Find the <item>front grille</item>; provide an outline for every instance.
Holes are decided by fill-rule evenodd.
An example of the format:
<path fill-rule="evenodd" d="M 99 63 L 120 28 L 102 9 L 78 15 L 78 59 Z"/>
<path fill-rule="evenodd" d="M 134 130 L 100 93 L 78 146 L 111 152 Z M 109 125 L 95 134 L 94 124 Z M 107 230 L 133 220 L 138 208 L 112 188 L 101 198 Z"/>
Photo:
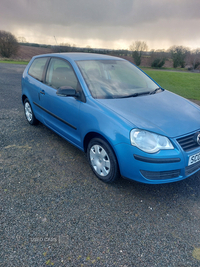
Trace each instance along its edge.
<path fill-rule="evenodd" d="M 199 169 L 200 169 L 200 161 L 196 163 L 186 167 L 185 170 L 185 175 L 187 176 L 196 171 Z"/>
<path fill-rule="evenodd" d="M 198 147 L 199 147 L 199 146 L 195 140 L 194 137 L 195 133 L 181 138 L 179 138 L 177 140 L 178 142 L 184 151 L 189 151 L 194 149 Z"/>
<path fill-rule="evenodd" d="M 162 180 L 176 178 L 180 176 L 180 170 L 165 171 L 155 172 L 148 171 L 142 170 L 140 170 L 141 174 L 147 179 L 152 180 Z"/>

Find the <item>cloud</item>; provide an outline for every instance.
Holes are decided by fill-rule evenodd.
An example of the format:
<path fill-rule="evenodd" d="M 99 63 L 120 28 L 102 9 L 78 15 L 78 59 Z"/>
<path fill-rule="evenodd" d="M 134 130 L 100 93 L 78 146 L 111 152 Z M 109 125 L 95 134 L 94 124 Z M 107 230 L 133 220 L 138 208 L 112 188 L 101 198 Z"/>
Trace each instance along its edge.
<path fill-rule="evenodd" d="M 96 44 L 115 46 L 116 44 L 120 45 L 119 40 L 124 46 L 135 40 L 143 40 L 150 44 L 159 48 L 159 43 L 184 45 L 188 43 L 192 46 L 200 47 L 199 29 L 200 21 L 200 17 L 199 13 L 200 7 L 200 0 L 147 0 L 75 0 L 33 0 L 19 0 L 15 1 L 11 0 L 1 0 L 0 19 L 0 24 L 3 30 L 7 30 L 11 31 L 19 36 L 23 34 L 26 39 L 35 40 L 34 42 L 51 43 L 54 35 L 60 42 L 69 41 L 81 45 L 82 42 L 87 43 L 89 40 Z"/>

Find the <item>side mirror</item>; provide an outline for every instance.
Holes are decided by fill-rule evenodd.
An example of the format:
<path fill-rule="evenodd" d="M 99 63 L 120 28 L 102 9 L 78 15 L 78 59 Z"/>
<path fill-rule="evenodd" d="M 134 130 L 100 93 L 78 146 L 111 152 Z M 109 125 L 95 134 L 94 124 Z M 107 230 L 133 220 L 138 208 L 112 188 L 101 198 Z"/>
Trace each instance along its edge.
<path fill-rule="evenodd" d="M 58 96 L 65 97 L 70 97 L 68 96 L 74 97 L 78 97 L 80 96 L 79 93 L 76 92 L 76 90 L 69 86 L 63 86 L 59 88 L 56 93 Z"/>

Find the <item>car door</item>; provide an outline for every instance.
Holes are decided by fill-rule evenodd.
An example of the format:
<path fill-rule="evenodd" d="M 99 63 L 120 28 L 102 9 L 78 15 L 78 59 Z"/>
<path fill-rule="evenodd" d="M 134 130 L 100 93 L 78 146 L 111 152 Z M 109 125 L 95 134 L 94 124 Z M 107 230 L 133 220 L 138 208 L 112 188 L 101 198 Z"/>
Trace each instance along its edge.
<path fill-rule="evenodd" d="M 41 121 L 43 121 L 43 111 L 40 107 L 40 97 L 43 89 L 44 83 L 43 85 L 44 79 L 44 75 L 45 69 L 48 63 L 49 58 L 47 57 L 41 57 L 34 59 L 28 71 L 28 75 L 29 74 L 24 82 L 24 88 L 28 88 L 28 90 L 26 93 L 28 98 L 32 105 L 32 107 L 37 118 Z"/>
<path fill-rule="evenodd" d="M 75 145 L 80 146 L 80 141 L 79 116 L 80 106 L 83 102 L 79 98 L 71 97 L 64 97 L 56 94 L 58 88 L 65 86 L 66 87 L 70 87 L 78 91 L 82 90 L 81 89 L 80 85 L 73 69 L 70 63 L 63 59 L 57 58 L 51 58 L 47 69 L 45 83 L 43 87 L 40 100 L 41 100 L 41 105 L 44 112 L 44 123 L 56 132 L 70 141 Z"/>

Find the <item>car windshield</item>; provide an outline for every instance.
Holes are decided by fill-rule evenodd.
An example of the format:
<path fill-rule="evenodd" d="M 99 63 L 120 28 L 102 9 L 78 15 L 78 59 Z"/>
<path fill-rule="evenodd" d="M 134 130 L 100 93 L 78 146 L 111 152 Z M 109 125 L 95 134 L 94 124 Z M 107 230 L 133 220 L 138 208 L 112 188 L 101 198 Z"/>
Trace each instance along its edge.
<path fill-rule="evenodd" d="M 154 92 L 159 86 L 154 82 L 146 75 L 140 70 L 128 61 L 120 60 L 88 60 L 86 61 L 77 61 L 77 64 L 80 70 L 91 93 L 94 98 L 118 98 L 133 97 Z"/>

